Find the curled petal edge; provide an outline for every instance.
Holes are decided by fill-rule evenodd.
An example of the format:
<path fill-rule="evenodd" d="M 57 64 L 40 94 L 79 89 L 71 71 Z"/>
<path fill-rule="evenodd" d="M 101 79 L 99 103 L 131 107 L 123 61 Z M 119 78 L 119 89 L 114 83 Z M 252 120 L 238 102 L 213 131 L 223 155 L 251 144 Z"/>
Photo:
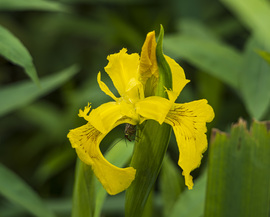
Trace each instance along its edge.
<path fill-rule="evenodd" d="M 71 143 L 73 148 L 75 148 L 78 155 L 82 162 L 91 166 L 94 173 L 103 186 L 110 195 L 114 195 L 126 190 L 135 178 L 136 171 L 133 167 L 121 168 L 117 167 L 108 162 L 104 157 L 101 152 L 99 147 L 100 143 L 105 136 L 108 132 L 104 134 L 99 131 L 95 128 L 89 123 L 88 123 L 80 127 L 74 129 L 69 132 L 67 136 Z M 116 123 L 114 127 L 120 124 L 125 123 L 135 124 L 132 120 L 123 118 Z"/>
<path fill-rule="evenodd" d="M 206 126 L 206 122 L 211 122 L 214 117 L 214 112 L 211 106 L 207 104 L 207 100 L 199 100 L 188 103 L 180 104 L 174 104 L 174 105 L 169 112 L 164 122 L 172 126 L 176 138 L 179 151 L 179 159 L 178 164 L 183 170 L 183 174 L 185 177 L 185 183 L 189 189 L 193 189 L 193 184 L 192 177 L 190 174 L 193 170 L 200 166 L 203 152 L 204 153 L 207 148 L 207 138 L 205 134 L 207 130 Z"/>

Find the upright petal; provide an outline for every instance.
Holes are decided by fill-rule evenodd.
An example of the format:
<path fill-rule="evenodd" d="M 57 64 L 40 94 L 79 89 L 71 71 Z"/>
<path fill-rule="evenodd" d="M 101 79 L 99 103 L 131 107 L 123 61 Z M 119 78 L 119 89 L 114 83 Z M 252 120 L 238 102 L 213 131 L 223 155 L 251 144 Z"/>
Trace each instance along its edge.
<path fill-rule="evenodd" d="M 101 81 L 101 74 L 99 71 L 97 78 L 98 83 L 101 90 L 106 94 L 116 101 L 117 101 L 117 99 L 114 94 L 110 91 L 108 87 L 105 83 Z"/>
<path fill-rule="evenodd" d="M 170 67 L 172 74 L 172 78 L 173 86 L 172 90 L 168 90 L 168 93 L 170 100 L 174 102 L 177 98 L 182 90 L 189 81 L 189 80 L 186 79 L 184 71 L 182 67 L 172 59 L 169 57 L 165 55 L 166 60 L 168 63 Z"/>
<path fill-rule="evenodd" d="M 138 79 L 138 77 L 139 55 L 137 53 L 129 54 L 125 53 L 128 51 L 126 49 L 122 49 L 119 53 L 113 54 L 109 56 L 107 58 L 109 62 L 107 66 L 106 65 L 105 70 L 113 81 L 115 87 L 118 91 L 121 96 L 125 96 L 126 92 L 131 89 L 132 89 L 131 85 L 136 85 L 132 79 Z M 139 91 L 135 90 L 133 91 L 137 92 Z M 133 82 L 131 84 L 130 81 L 132 81 Z"/>
<path fill-rule="evenodd" d="M 87 124 L 72 130 L 69 132 L 68 137 L 69 138 L 73 148 L 75 148 L 79 158 L 85 163 L 91 166 L 96 176 L 109 194 L 114 195 L 128 188 L 132 181 L 134 180 L 136 171 L 133 167 L 123 168 L 119 168 L 113 165 L 106 160 L 102 154 L 99 148 L 100 143 L 106 135 L 102 133 L 97 130 L 88 122 Z M 121 120 L 116 124 L 121 124 L 122 122 Z"/>
<path fill-rule="evenodd" d="M 147 79 L 148 79 L 153 75 L 156 77 L 158 77 L 158 69 L 156 57 L 156 45 L 155 32 L 153 31 L 148 33 L 142 48 L 140 61 L 139 70 L 140 82 L 141 80 L 143 84 L 145 84 Z"/>
<path fill-rule="evenodd" d="M 183 174 L 185 177 L 185 182 L 189 189 L 192 189 L 193 185 L 192 177 L 190 174 L 190 172 L 199 166 L 201 162 L 202 154 L 207 148 L 207 138 L 205 134 L 207 130 L 206 126 L 206 122 L 211 122 L 214 117 L 214 113 L 212 107 L 207 104 L 207 100 L 199 100 L 188 103 L 180 104 L 174 104 L 174 106 L 169 112 L 165 120 L 166 123 L 170 124 L 173 128 L 176 138 L 180 154 L 178 164 L 183 170 Z"/>

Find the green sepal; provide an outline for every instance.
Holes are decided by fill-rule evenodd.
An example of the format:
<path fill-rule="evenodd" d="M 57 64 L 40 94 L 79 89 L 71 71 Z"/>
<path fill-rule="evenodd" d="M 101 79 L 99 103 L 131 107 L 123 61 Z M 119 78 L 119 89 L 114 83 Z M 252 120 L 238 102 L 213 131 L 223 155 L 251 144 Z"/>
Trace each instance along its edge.
<path fill-rule="evenodd" d="M 172 75 L 171 70 L 164 56 L 163 51 L 163 44 L 164 30 L 161 24 L 160 31 L 157 43 L 156 51 L 156 55 L 159 72 L 159 80 L 157 85 L 156 96 L 160 96 L 166 98 L 168 98 L 168 96 L 165 90 L 165 88 L 168 89 L 172 89 Z"/>
<path fill-rule="evenodd" d="M 136 169 L 136 176 L 130 187 L 126 190 L 126 194 L 125 217 L 140 217 L 142 216 L 147 199 L 154 185 L 160 170 L 168 145 L 171 133 L 171 126 L 165 123 L 161 125 L 157 122 L 153 120 L 148 120 L 137 127 L 137 140 L 135 144 L 134 151 L 130 166 Z M 172 88 L 172 77 L 170 68 L 164 56 L 162 47 L 164 32 L 162 25 L 161 27 L 159 37 L 157 44 L 156 50 L 157 62 L 159 70 L 159 79 L 155 95 L 168 98 L 167 94 L 165 90 Z"/>
<path fill-rule="evenodd" d="M 254 217 L 265 217 L 269 215 L 270 205 L 270 175 L 269 171 L 270 165 L 270 134 L 269 130 L 270 122 L 253 122 L 250 132 L 246 127 L 246 123 L 241 119 L 238 124 L 233 127 L 231 131 L 230 136 L 217 130 L 212 133 L 213 141 L 210 147 L 208 170 L 208 177 L 206 197 L 206 201 L 204 217 L 220 217 L 237 216 Z"/>

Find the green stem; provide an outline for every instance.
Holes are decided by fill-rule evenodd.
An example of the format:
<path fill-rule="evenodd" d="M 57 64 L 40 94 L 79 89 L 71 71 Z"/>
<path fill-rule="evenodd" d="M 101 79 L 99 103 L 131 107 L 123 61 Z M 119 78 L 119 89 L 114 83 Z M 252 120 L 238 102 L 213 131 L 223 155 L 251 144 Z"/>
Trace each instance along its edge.
<path fill-rule="evenodd" d="M 171 127 L 165 123 L 161 125 L 157 122 L 153 120 L 148 120 L 138 126 L 137 135 L 138 140 L 135 144 L 133 156 L 131 162 L 131 166 L 136 169 L 136 175 L 135 179 L 131 185 L 126 192 L 125 217 L 141 217 L 148 197 L 154 185 L 160 170 L 163 159 L 167 149 L 171 133 Z M 157 88 L 156 95 L 167 98 L 167 94 L 164 88 L 170 89 L 172 86 L 171 70 L 163 54 L 162 48 L 163 34 L 164 36 L 163 28 L 161 27 L 159 39 L 157 45 L 156 52 L 159 70 L 159 82 Z"/>

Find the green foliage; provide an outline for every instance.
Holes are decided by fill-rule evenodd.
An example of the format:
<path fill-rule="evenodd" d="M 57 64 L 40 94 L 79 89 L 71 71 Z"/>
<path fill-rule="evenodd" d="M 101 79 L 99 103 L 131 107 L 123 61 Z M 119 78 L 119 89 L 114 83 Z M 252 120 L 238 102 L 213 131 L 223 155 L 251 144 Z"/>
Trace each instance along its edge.
<path fill-rule="evenodd" d="M 76 73 L 78 72 L 78 66 L 73 66 L 53 75 L 49 76 L 45 78 L 42 78 L 40 83 L 41 87 L 40 88 L 36 86 L 32 83 L 28 81 L 17 83 L 4 87 L 0 89 L 0 99 L 1 101 L 0 116 L 2 116 L 9 112 L 13 111 L 15 109 L 19 108 L 24 105 L 33 101 L 39 97 L 47 93 L 48 92 L 52 91 L 59 86 L 69 79 Z"/>
<path fill-rule="evenodd" d="M 181 216 L 186 217 L 199 217 L 203 215 L 204 207 L 205 203 L 206 187 L 206 181 L 207 177 L 206 175 L 206 171 L 204 171 L 204 172 L 200 177 L 195 184 L 194 189 L 191 191 L 187 191 L 187 190 L 182 193 L 175 202 L 174 205 L 171 210 L 171 213 L 166 216 L 173 217 Z"/>
<path fill-rule="evenodd" d="M 68 11 L 67 8 L 67 6 L 62 4 L 58 2 L 47 1 L 43 0 L 29 0 L 25 1 L 15 0 L 1 0 L 0 3 L 0 10 L 24 10 L 36 10 L 55 11 L 61 11 L 63 12 Z"/>
<path fill-rule="evenodd" d="M 34 65 L 33 64 L 31 55 L 29 53 L 22 43 L 6 29 L 4 27 L 0 26 L 0 54 L 10 61 L 24 68 L 25 71 L 30 78 L 37 84 L 39 84 L 39 80 L 38 79 L 36 70 Z"/>
<path fill-rule="evenodd" d="M 165 156 L 161 170 L 160 176 L 160 185 L 164 208 L 163 210 L 164 216 L 169 216 L 169 215 L 177 200 L 177 199 L 181 193 L 184 189 L 184 180 L 180 173 L 178 168 L 177 168 L 175 163 L 167 156 Z"/>
<path fill-rule="evenodd" d="M 229 136 L 216 130 L 213 143 L 211 145 L 209 157 L 209 166 L 206 201 L 205 212 L 205 217 L 214 216 L 259 216 L 268 216 L 270 208 L 269 206 L 270 202 L 269 196 L 270 192 L 269 185 L 270 176 L 269 172 L 270 162 L 270 143 L 269 122 L 264 123 L 254 122 L 251 127 L 250 131 L 247 130 L 246 123 L 240 120 L 238 124 L 234 125 Z"/>
<path fill-rule="evenodd" d="M 242 58 L 240 54 L 234 49 L 228 46 L 217 40 L 212 40 L 212 38 L 200 37 L 196 36 L 192 35 L 183 33 L 179 33 L 166 37 L 164 42 L 165 46 L 165 50 L 170 55 L 176 58 L 181 58 L 186 60 L 208 73 L 215 77 L 220 79 L 225 83 L 237 89 L 238 83 L 238 76 L 240 69 Z"/>
<path fill-rule="evenodd" d="M 3 165 L 1 163 L 0 168 L 0 172 L 1 176 L 0 183 L 0 193 L 11 201 L 18 204 L 31 213 L 38 217 L 55 217 L 55 215 L 45 206 L 43 201 L 24 181 L 11 171 Z M 12 186 L 12 188 L 11 188 L 7 186 Z"/>
<path fill-rule="evenodd" d="M 270 34 L 270 30 L 266 24 L 270 22 L 270 4 L 268 1 L 262 0 L 256 1 L 258 0 L 236 0 L 238 1 L 230 0 L 222 0 L 223 3 L 228 6 L 232 10 L 253 33 L 255 35 L 259 38 L 261 42 L 265 43 L 265 44 L 269 50 L 270 48 L 270 44 L 269 40 Z"/>
<path fill-rule="evenodd" d="M 256 118 L 258 120 L 262 118 L 265 114 L 270 104 L 270 91 L 268 85 L 270 82 L 270 65 L 255 52 L 256 50 L 261 49 L 265 49 L 265 47 L 262 47 L 261 43 L 258 43 L 255 39 L 251 38 L 247 44 L 245 49 L 243 67 L 240 74 L 240 80 L 239 84 L 241 92 L 242 92 L 244 101 L 248 110 L 252 117 Z"/>

